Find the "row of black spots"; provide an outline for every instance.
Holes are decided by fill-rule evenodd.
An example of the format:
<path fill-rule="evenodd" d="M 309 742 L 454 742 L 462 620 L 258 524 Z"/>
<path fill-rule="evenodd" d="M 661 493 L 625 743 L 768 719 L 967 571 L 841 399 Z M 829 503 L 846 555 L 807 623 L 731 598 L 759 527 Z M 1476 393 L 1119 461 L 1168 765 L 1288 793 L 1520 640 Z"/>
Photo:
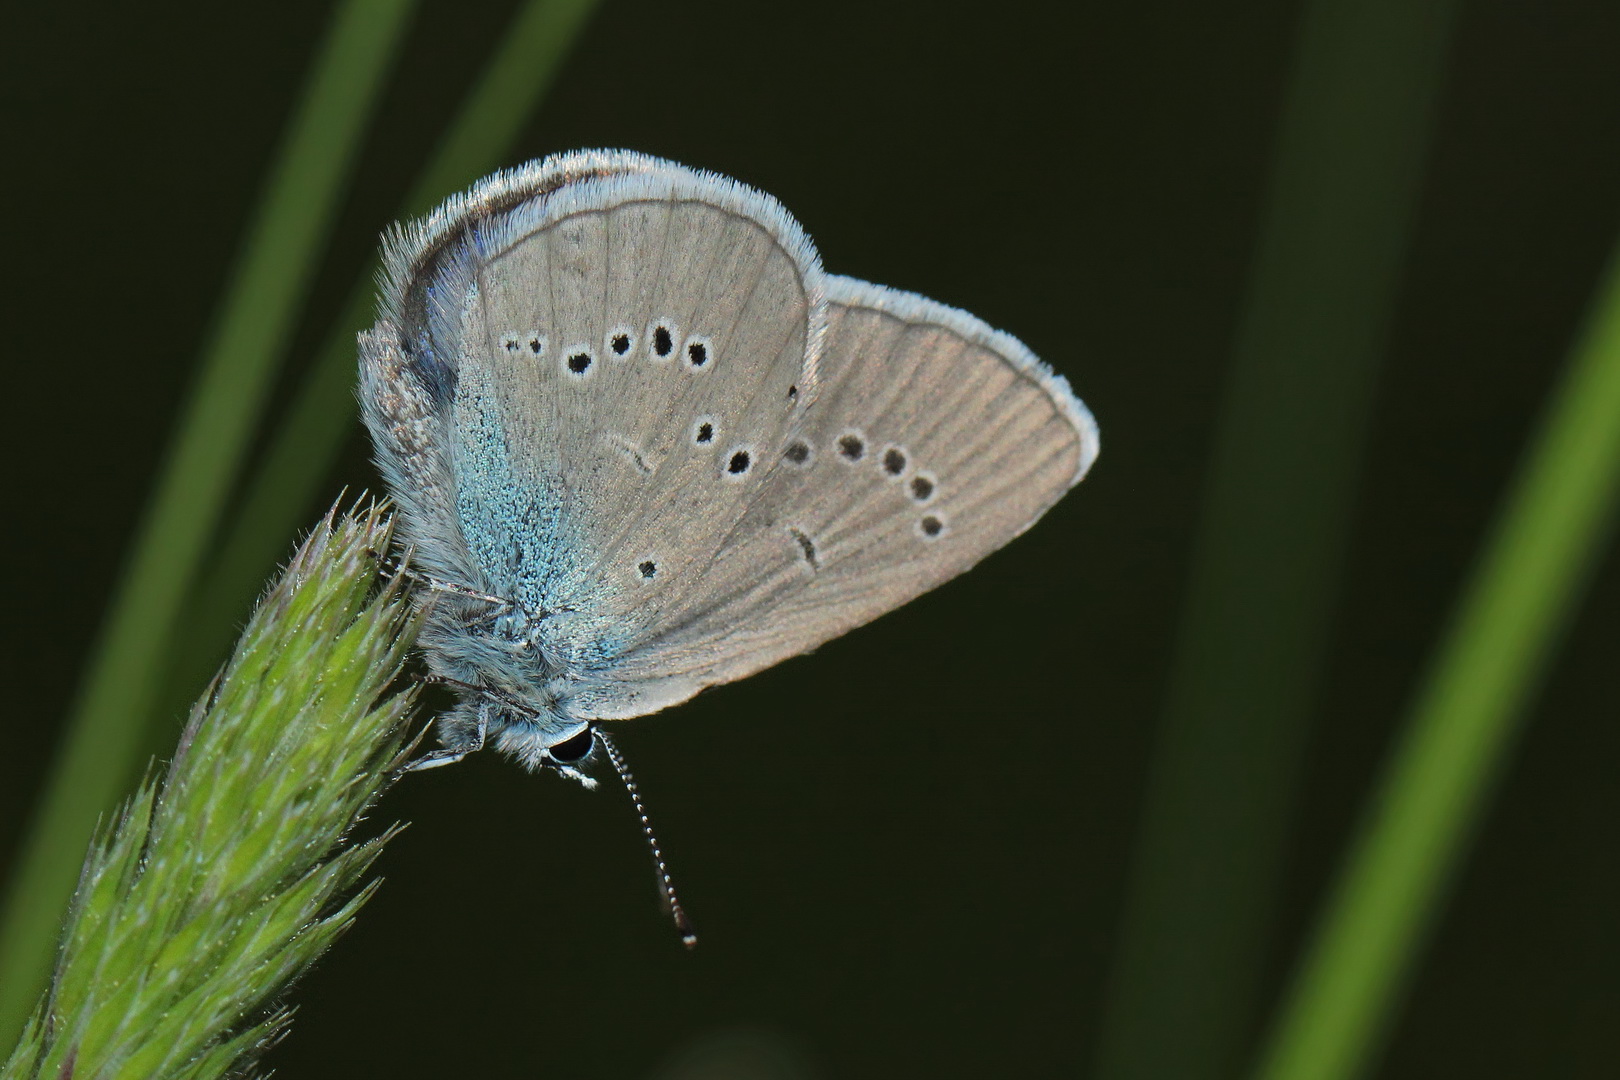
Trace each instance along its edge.
<path fill-rule="evenodd" d="M 732 446 L 721 459 L 720 477 L 724 480 L 736 482 L 744 479 L 753 472 L 757 464 L 757 452 L 752 445 L 738 444 Z M 719 422 L 711 416 L 701 416 L 694 421 L 689 433 L 694 446 L 705 447 L 716 445 L 720 433 Z"/>
<path fill-rule="evenodd" d="M 705 370 L 710 366 L 714 358 L 713 342 L 706 335 L 690 334 L 682 341 L 677 327 L 673 320 L 664 319 L 653 322 L 648 329 L 648 347 L 650 357 L 655 361 L 669 361 L 678 351 L 684 368 L 690 372 Z M 627 352 L 633 343 L 627 343 Z"/>
<path fill-rule="evenodd" d="M 938 480 L 928 471 L 919 470 L 907 477 L 912 462 L 906 448 L 897 444 L 889 444 L 876 457 L 877 465 L 882 475 L 891 480 L 906 481 L 906 489 L 912 500 L 920 504 L 929 502 L 937 493 Z M 870 445 L 866 436 L 859 429 L 847 428 L 833 441 L 837 457 L 846 464 L 854 466 L 869 457 Z"/>
<path fill-rule="evenodd" d="M 713 343 L 706 335 L 688 335 L 677 351 L 678 330 L 673 320 L 656 320 L 647 329 L 647 344 L 649 357 L 656 362 L 667 362 L 679 351 L 685 369 L 693 372 L 708 369 L 713 359 Z M 628 328 L 620 326 L 609 332 L 606 341 L 607 351 L 616 357 L 625 357 L 635 349 L 634 335 Z"/>
<path fill-rule="evenodd" d="M 938 489 L 937 479 L 928 471 L 918 470 L 908 476 L 912 463 L 906 448 L 897 444 L 889 444 L 878 458 L 878 466 L 885 478 L 897 482 L 904 482 L 905 489 L 912 500 L 920 504 L 930 502 Z"/>
<path fill-rule="evenodd" d="M 501 347 L 507 354 L 541 356 L 546 350 L 546 337 L 537 331 L 522 332 L 516 331 L 507 331 L 501 335 Z"/>
<path fill-rule="evenodd" d="M 916 524 L 918 534 L 924 541 L 934 541 L 946 533 L 946 523 L 941 515 L 930 513 L 921 517 Z"/>
<path fill-rule="evenodd" d="M 564 368 L 569 375 L 579 378 L 588 376 L 595 363 L 595 358 L 588 347 L 580 345 L 566 350 L 562 363 Z M 707 340 L 691 342 L 688 347 L 689 355 L 696 358 L 688 361 L 688 366 L 694 369 L 699 368 L 706 364 L 709 356 Z M 615 350 L 610 341 L 609 353 Z"/>
<path fill-rule="evenodd" d="M 547 351 L 547 337 L 535 331 L 524 333 L 509 331 L 501 335 L 501 348 L 508 354 L 531 357 L 542 357 Z M 564 350 L 559 358 L 561 367 L 566 374 L 577 379 L 588 377 L 595 364 L 595 357 L 588 345 L 576 344 Z"/>
<path fill-rule="evenodd" d="M 739 481 L 747 477 L 753 470 L 756 464 L 756 451 L 752 446 L 739 444 L 732 447 L 722 459 L 721 478 L 730 481 Z M 705 415 L 697 418 L 690 429 L 690 438 L 693 446 L 708 447 L 715 445 L 720 433 L 719 421 L 713 417 Z"/>
<path fill-rule="evenodd" d="M 668 361 L 676 351 L 677 332 L 673 320 L 658 320 L 650 326 L 647 335 L 649 354 L 656 361 Z M 689 335 L 680 348 L 684 369 L 694 372 L 708 369 L 712 364 L 714 353 L 712 341 L 704 335 Z M 501 335 L 501 348 L 509 354 L 539 357 L 547 351 L 546 336 L 537 332 L 509 331 Z M 565 350 L 560 359 L 566 373 L 577 378 L 588 376 L 597 360 L 597 356 L 589 346 L 580 343 Z M 636 347 L 636 335 L 629 326 L 618 325 L 604 336 L 602 355 L 620 359 L 628 357 Z"/>

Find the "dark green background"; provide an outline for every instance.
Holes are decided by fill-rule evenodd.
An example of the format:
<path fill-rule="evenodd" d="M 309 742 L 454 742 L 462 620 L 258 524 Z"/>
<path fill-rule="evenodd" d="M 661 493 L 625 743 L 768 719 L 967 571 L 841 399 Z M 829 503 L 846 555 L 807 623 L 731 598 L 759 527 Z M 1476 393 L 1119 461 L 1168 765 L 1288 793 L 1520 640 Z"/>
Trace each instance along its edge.
<path fill-rule="evenodd" d="M 728 173 L 777 195 L 817 240 L 829 269 L 927 293 L 1013 331 L 1069 378 L 1100 419 L 1105 450 L 1093 476 L 1032 532 L 964 578 L 809 657 L 623 729 L 621 743 L 638 774 L 704 944 L 688 956 L 661 915 L 629 805 L 486 757 L 403 783 L 373 818 L 413 822 L 381 862 L 387 883 L 346 941 L 295 993 L 299 1021 L 269 1062 L 284 1076 L 647 1076 L 714 1032 L 748 1030 L 819 1077 L 1083 1075 L 1091 1061 L 1220 388 L 1241 303 L 1298 13 L 1293 3 L 928 4 L 605 1 L 511 161 L 581 146 L 627 146 Z M 5 593 L 5 751 L 0 757 L 0 854 L 14 847 L 259 183 L 327 15 L 325 2 L 10 5 L 0 21 L 4 113 Z M 1327 673 L 1318 692 L 1266 979 L 1278 989 L 1620 226 L 1620 9 L 1605 0 L 1477 1 L 1462 6 L 1363 462 Z M 1620 576 L 1609 558 L 1540 699 L 1377 1073 L 1389 1077 L 1613 1076 L 1620 1070 L 1619 738 L 1612 675 L 1620 626 Z M 293 357 L 305 363 L 511 8 L 427 0 L 364 156 Z M 358 437 L 321 497 L 376 484 Z"/>

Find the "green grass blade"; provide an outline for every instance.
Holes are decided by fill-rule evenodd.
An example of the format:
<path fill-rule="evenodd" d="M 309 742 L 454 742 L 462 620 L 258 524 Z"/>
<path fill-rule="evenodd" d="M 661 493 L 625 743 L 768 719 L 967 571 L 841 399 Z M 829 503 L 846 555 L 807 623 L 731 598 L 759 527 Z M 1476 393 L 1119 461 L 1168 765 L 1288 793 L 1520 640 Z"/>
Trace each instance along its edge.
<path fill-rule="evenodd" d="M 473 182 L 500 165 L 556 74 L 598 0 L 529 0 L 515 17 L 480 79 L 467 98 L 436 153 L 415 184 L 403 210 L 405 216 L 421 214 L 453 192 Z"/>
<path fill-rule="evenodd" d="M 1224 1078 L 1244 1066 L 1261 1006 L 1259 985 L 1303 743 L 1326 646 L 1371 390 L 1385 345 L 1445 55 L 1452 0 L 1377 0 L 1356 5 L 1314 0 L 1305 8 L 1269 182 L 1268 199 L 1212 456 L 1200 529 L 1143 814 L 1099 1049 L 1097 1074 L 1107 1080 L 1137 1077 Z"/>
<path fill-rule="evenodd" d="M 1620 254 L 1617 250 L 1585 331 L 1507 499 L 1401 738 L 1274 1031 L 1257 1073 L 1264 1080 L 1347 1080 L 1362 1073 L 1378 1050 L 1417 950 L 1441 902 L 1560 636 L 1579 604 L 1585 584 L 1607 546 L 1620 498 Z"/>
<path fill-rule="evenodd" d="M 390 544 L 390 520 L 376 508 L 345 516 L 331 515 L 310 534 L 259 606 L 218 682 L 197 705 L 162 786 L 145 783 L 103 840 L 93 844 L 73 900 L 49 996 L 0 1074 L 0 1080 L 72 1076 L 165 1078 L 238 1076 L 287 1018 L 272 1005 L 350 923 L 376 883 L 361 884 L 393 828 L 362 844 L 344 842 L 399 765 L 411 694 L 388 696 L 414 636 L 414 621 L 396 583 L 377 589 L 378 557 Z"/>
<path fill-rule="evenodd" d="M 281 551 L 282 539 L 315 501 L 333 461 L 354 430 L 355 335 L 371 323 L 374 312 L 374 267 L 369 267 L 352 290 L 249 485 L 239 512 L 233 516 L 185 619 L 188 647 L 177 651 L 172 682 L 182 701 L 206 674 L 231 625 Z M 556 74 L 597 0 L 532 0 L 518 13 L 407 200 L 401 216 L 416 215 L 500 165 Z"/>
<path fill-rule="evenodd" d="M 152 703 L 160 691 L 164 656 L 177 617 L 258 419 L 367 123 L 415 0 L 346 0 L 337 9 L 262 195 L 201 359 L 200 367 L 66 725 L 65 736 L 21 851 L 0 925 L 0 1039 L 15 1036 L 49 965 L 57 921 L 96 818 L 110 808 L 135 772 Z"/>

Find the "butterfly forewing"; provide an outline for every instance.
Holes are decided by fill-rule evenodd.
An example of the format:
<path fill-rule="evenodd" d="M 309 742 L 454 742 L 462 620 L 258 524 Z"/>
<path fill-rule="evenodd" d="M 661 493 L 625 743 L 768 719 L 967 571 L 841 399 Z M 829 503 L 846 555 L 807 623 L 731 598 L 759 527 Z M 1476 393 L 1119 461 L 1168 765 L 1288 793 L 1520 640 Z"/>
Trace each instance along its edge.
<path fill-rule="evenodd" d="M 669 171 L 671 163 L 626 151 L 586 151 L 549 158 L 485 179 L 466 193 L 452 197 L 424 219 L 392 228 L 383 240 L 384 268 L 377 323 L 360 337 L 360 396 L 363 416 L 373 438 L 378 466 L 402 515 L 402 533 L 408 540 L 417 566 L 440 579 L 474 587 L 482 580 L 461 531 L 452 413 L 462 346 L 463 301 L 470 283 L 469 239 L 478 226 L 530 201 L 540 200 L 589 178 Z"/>
<path fill-rule="evenodd" d="M 648 624 L 672 623 L 703 602 L 706 574 L 730 528 L 760 491 L 751 474 L 762 467 L 761 449 L 778 443 L 815 392 L 806 349 L 822 316 L 818 270 L 808 243 L 775 204 L 736 185 L 680 171 L 582 181 L 552 197 L 479 223 L 458 266 L 443 268 L 433 292 L 453 297 L 460 325 L 440 330 L 435 350 L 457 356 L 451 441 L 461 527 L 484 588 L 545 616 L 540 637 L 549 654 L 570 671 L 606 671 Z"/>

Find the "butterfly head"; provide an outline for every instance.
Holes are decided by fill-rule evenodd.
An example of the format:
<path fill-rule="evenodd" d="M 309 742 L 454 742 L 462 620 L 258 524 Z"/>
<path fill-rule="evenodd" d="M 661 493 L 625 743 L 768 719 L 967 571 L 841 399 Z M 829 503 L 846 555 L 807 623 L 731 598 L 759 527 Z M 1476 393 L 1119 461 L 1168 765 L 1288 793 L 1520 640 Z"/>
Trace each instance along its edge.
<path fill-rule="evenodd" d="M 595 789 L 596 781 L 583 770 L 597 748 L 596 737 L 591 726 L 584 722 L 560 722 L 556 716 L 532 712 L 497 699 L 494 706 L 481 710 L 490 717 L 486 728 L 488 742 L 532 771 L 551 769 L 580 783 L 588 789 Z"/>

